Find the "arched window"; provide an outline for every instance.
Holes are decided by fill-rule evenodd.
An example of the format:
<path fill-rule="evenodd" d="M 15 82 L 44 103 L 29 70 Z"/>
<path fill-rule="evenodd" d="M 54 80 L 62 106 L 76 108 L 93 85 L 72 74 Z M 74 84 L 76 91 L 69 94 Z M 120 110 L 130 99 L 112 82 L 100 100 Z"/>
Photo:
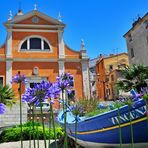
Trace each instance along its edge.
<path fill-rule="evenodd" d="M 48 41 L 45 40 L 45 39 L 38 37 L 30 37 L 26 39 L 21 45 L 21 46 L 20 50 L 23 51 L 50 51 L 51 50 L 49 45 Z"/>

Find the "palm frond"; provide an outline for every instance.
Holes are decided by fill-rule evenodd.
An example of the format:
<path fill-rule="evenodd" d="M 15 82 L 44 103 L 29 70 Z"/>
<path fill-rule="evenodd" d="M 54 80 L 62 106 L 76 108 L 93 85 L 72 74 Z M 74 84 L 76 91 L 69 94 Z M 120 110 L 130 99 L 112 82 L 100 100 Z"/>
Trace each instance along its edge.
<path fill-rule="evenodd" d="M 7 85 L 4 86 L 0 85 L 0 103 L 2 103 L 6 105 L 11 107 L 14 103 L 15 95 L 13 90 L 11 89 L 13 88 L 11 88 Z"/>

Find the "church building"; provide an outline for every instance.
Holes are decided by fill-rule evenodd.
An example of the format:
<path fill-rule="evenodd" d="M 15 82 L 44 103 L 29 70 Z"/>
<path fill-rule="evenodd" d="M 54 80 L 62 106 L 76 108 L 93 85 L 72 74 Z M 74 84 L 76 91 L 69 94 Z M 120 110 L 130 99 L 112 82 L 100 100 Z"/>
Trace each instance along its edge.
<path fill-rule="evenodd" d="M 19 10 L 17 14 L 13 17 L 11 12 L 8 19 L 4 24 L 6 28 L 7 34 L 5 43 L 0 47 L 0 83 L 4 85 L 8 84 L 8 85 L 12 86 L 11 81 L 13 76 L 19 72 L 26 75 L 28 82 L 25 87 L 32 86 L 34 82 L 39 84 L 43 80 L 52 82 L 56 82 L 56 76 L 63 73 L 68 72 L 74 76 L 74 86 L 75 94 L 76 98 L 90 98 L 89 72 L 88 64 L 89 60 L 84 46 L 84 42 L 82 40 L 80 51 L 75 51 L 68 47 L 63 38 L 64 28 L 65 30 L 65 25 L 60 19 L 56 19 L 49 16 L 43 13 L 38 11 L 35 6 L 33 11 L 23 14 L 22 10 Z M 14 84 L 13 88 L 16 89 L 16 87 Z"/>

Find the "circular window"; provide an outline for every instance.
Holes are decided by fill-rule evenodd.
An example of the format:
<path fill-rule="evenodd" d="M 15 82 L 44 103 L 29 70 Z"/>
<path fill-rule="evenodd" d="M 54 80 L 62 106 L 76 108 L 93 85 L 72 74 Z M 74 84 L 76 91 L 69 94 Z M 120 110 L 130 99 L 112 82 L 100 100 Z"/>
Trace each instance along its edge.
<path fill-rule="evenodd" d="M 39 22 L 39 18 L 37 17 L 33 17 L 32 20 L 33 23 L 38 23 Z"/>

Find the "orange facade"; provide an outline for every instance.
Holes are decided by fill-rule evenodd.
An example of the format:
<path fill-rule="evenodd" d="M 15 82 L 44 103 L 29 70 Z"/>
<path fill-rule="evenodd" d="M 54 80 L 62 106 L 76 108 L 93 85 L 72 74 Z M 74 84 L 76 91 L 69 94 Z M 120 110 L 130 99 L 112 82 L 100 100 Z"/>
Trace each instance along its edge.
<path fill-rule="evenodd" d="M 111 55 L 106 57 L 102 57 L 102 55 L 97 62 L 96 67 L 97 80 L 96 83 L 96 89 L 99 100 L 103 100 L 108 101 L 106 100 L 111 100 L 115 99 L 115 95 L 116 91 L 115 85 L 119 76 L 117 75 L 113 75 L 113 71 L 115 71 L 119 69 L 122 66 L 128 65 L 128 57 L 127 53 L 119 53 L 121 54 Z M 112 83 L 113 81 L 115 82 L 113 83 Z M 116 81 L 115 81 L 113 80 L 117 80 Z"/>
<path fill-rule="evenodd" d="M 96 89 L 97 95 L 99 98 L 99 100 L 105 100 L 106 99 L 105 96 L 105 86 L 106 76 L 104 63 L 104 59 L 101 57 L 97 63 L 96 66 L 96 71 L 97 77 L 96 81 L 97 79 L 96 84 Z"/>
<path fill-rule="evenodd" d="M 3 85 L 7 84 L 11 85 L 10 81 L 13 75 L 15 75 L 19 71 L 23 74 L 25 74 L 29 81 L 29 83 L 36 82 L 43 80 L 47 80 L 53 82 L 56 80 L 56 75 L 66 72 L 70 72 L 74 77 L 74 87 L 76 91 L 76 98 L 82 98 L 89 95 L 85 90 L 84 81 L 87 77 L 89 84 L 89 77 L 86 73 L 88 62 L 88 58 L 83 58 L 83 55 L 81 55 L 81 51 L 75 51 L 71 49 L 64 43 L 63 39 L 63 35 L 65 24 L 40 12 L 36 10 L 34 10 L 28 13 L 20 15 L 18 14 L 14 17 L 5 22 L 5 26 L 7 29 L 7 38 L 5 43 L 0 49 L 0 77 L 3 81 Z M 12 87 L 16 90 L 16 84 Z M 85 62 L 87 64 L 81 64 Z M 35 73 L 35 69 L 37 72 Z M 85 65 L 85 67 L 82 66 Z"/>

